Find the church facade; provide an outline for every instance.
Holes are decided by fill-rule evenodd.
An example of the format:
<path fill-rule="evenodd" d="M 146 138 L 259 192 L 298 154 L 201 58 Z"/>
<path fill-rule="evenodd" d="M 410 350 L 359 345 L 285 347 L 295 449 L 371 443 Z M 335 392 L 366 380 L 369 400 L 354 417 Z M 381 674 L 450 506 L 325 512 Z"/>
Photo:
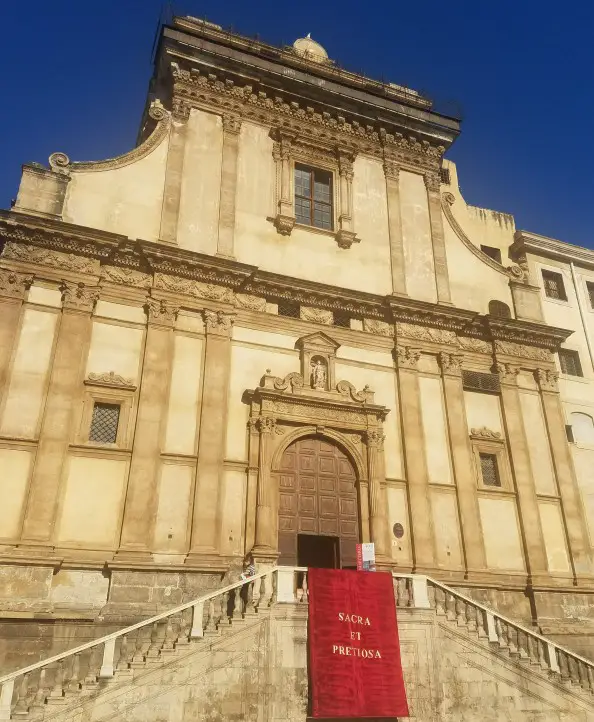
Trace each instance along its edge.
<path fill-rule="evenodd" d="M 429 100 L 402 86 L 380 83 L 336 67 L 319 44 L 305 37 L 289 48 L 274 48 L 193 18 L 177 18 L 163 29 L 138 146 L 121 157 L 81 163 L 54 152 L 47 167 L 25 164 L 15 205 L 0 215 L 0 626 L 5 671 L 124 622 L 138 619 L 216 588 L 250 551 L 258 565 L 354 567 L 356 543 L 374 542 L 378 567 L 431 575 L 538 628 L 584 654 L 592 656 L 594 469 L 594 252 L 515 230 L 513 217 L 467 205 L 459 190 L 456 166 L 443 157 L 460 132 L 459 120 L 435 113 Z"/>

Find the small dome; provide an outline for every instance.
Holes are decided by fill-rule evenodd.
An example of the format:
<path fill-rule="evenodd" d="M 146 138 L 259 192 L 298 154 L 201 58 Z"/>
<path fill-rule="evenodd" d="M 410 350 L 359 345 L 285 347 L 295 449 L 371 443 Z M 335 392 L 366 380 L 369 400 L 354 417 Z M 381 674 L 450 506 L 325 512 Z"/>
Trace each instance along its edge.
<path fill-rule="evenodd" d="M 293 43 L 293 47 L 296 53 L 312 61 L 321 63 L 328 61 L 328 55 L 325 49 L 318 43 L 312 39 L 308 33 L 307 37 L 298 39 Z"/>

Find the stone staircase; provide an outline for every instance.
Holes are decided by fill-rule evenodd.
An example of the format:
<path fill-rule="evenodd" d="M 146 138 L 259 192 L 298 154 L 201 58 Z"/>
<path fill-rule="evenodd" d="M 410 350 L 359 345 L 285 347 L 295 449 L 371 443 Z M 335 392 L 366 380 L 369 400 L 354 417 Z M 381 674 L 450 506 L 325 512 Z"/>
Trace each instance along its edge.
<path fill-rule="evenodd" d="M 305 721 L 307 712 L 307 570 L 280 566 L 261 572 L 248 582 L 239 582 L 139 623 L 0 678 L 0 720 L 54 720 L 58 722 L 96 722 L 112 720 L 131 722 L 185 722 L 199 720 Z M 420 575 L 394 574 L 394 590 L 398 612 L 404 672 L 412 718 L 420 720 L 543 720 L 568 721 L 594 720 L 594 664 L 433 579 Z"/>

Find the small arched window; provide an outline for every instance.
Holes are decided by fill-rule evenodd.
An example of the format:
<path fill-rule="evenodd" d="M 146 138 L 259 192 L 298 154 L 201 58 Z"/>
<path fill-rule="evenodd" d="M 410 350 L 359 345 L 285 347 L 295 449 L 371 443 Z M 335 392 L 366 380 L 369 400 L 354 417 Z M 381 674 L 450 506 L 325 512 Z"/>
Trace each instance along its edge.
<path fill-rule="evenodd" d="M 510 308 L 506 303 L 496 300 L 490 300 L 488 307 L 489 311 L 489 315 L 499 318 L 511 318 L 511 312 Z"/>
<path fill-rule="evenodd" d="M 571 415 L 571 423 L 574 441 L 577 443 L 582 443 L 594 446 L 594 421 L 593 417 L 587 414 L 578 412 L 573 412 Z"/>

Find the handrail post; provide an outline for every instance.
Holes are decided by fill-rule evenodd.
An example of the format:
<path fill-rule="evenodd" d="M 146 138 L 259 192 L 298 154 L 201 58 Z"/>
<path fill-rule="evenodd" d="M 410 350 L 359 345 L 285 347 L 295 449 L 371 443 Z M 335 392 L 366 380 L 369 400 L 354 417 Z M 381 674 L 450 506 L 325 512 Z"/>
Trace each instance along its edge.
<path fill-rule="evenodd" d="M 418 575 L 414 574 L 412 578 L 413 604 L 414 608 L 425 609 L 430 609 L 431 607 L 430 601 L 428 595 L 428 581 L 426 575 Z"/>
<path fill-rule="evenodd" d="M 548 642 L 546 646 L 547 656 L 547 660 L 550 670 L 554 672 L 560 673 L 560 670 L 557 658 L 556 648 L 554 644 Z"/>
<path fill-rule="evenodd" d="M 294 582 L 295 574 L 293 567 L 278 567 L 276 574 L 277 574 L 276 601 L 278 603 L 295 603 L 296 599 Z"/>
<path fill-rule="evenodd" d="M 11 709 L 14 686 L 14 678 L 3 682 L 0 686 L 0 720 L 11 720 Z"/>
<path fill-rule="evenodd" d="M 106 641 L 104 645 L 103 659 L 99 674 L 99 678 L 108 678 L 114 676 L 114 662 L 116 637 L 114 637 Z"/>
<path fill-rule="evenodd" d="M 204 600 L 195 604 L 192 608 L 192 628 L 190 634 L 190 638 L 200 638 L 204 636 L 203 624 Z"/>

